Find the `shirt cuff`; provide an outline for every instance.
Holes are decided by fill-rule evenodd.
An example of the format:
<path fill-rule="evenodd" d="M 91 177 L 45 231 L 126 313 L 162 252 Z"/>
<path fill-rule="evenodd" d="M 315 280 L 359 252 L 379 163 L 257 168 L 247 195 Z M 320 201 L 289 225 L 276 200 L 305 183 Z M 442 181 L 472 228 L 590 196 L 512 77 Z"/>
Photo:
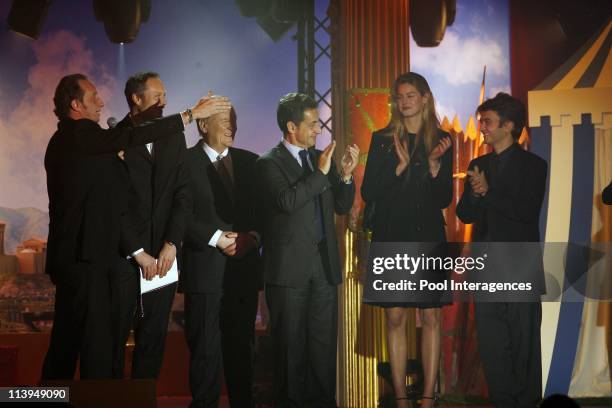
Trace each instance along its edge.
<path fill-rule="evenodd" d="M 213 235 L 210 240 L 209 239 L 208 245 L 212 247 L 216 247 L 218 241 L 221 236 L 222 232 L 221 230 L 217 230 Z"/>
<path fill-rule="evenodd" d="M 134 257 L 140 253 L 145 251 L 143 250 L 145 249 L 141 248 L 135 251 L 129 256 L 126 257 L 126 259 L 130 259 Z"/>

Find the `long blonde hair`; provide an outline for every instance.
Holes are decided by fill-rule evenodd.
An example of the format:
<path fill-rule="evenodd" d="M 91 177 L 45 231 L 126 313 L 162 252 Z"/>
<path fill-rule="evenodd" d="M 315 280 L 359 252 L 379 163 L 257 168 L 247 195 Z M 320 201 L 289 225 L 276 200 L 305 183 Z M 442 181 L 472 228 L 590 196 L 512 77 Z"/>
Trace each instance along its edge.
<path fill-rule="evenodd" d="M 417 73 L 413 72 L 408 72 L 400 75 L 394 82 L 391 94 L 391 115 L 390 126 L 394 132 L 398 132 L 400 137 L 407 135 L 408 131 L 404 125 L 403 118 L 398 108 L 396 100 L 399 87 L 403 84 L 409 84 L 415 87 L 418 92 L 423 96 L 428 95 L 428 101 L 424 106 L 422 112 L 422 123 L 415 140 L 416 147 L 423 141 L 427 157 L 433 148 L 437 145 L 439 138 L 438 131 L 440 124 L 435 108 L 435 101 L 429 85 L 424 77 Z"/>

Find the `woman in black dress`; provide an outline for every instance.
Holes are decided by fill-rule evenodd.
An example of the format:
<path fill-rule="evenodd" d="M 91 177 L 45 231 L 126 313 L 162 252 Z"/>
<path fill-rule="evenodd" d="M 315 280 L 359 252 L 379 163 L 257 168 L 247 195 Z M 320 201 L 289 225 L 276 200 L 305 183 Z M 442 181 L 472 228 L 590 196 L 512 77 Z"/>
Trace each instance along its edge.
<path fill-rule="evenodd" d="M 452 197 L 452 143 L 448 134 L 439 129 L 439 121 L 436 114 L 434 99 L 427 81 L 419 74 L 411 72 L 400 75 L 395 81 L 392 90 L 391 121 L 386 128 L 373 133 L 361 193 L 368 206 L 376 204 L 372 220 L 372 242 L 425 242 L 446 243 L 445 224 L 442 210 L 450 204 Z M 432 299 L 380 304 L 385 309 L 389 354 L 394 388 L 398 407 L 408 407 L 405 382 L 406 378 L 407 344 L 406 327 L 407 307 L 418 307 L 422 326 L 422 360 L 424 372 L 424 387 L 422 407 L 432 407 L 435 402 L 435 388 L 440 358 L 441 299 L 438 293 Z"/>

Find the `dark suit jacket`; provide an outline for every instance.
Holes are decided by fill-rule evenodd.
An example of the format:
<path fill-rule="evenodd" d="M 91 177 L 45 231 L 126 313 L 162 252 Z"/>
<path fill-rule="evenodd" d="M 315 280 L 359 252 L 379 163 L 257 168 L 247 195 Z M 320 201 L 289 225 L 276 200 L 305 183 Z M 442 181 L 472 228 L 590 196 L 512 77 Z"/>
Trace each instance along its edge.
<path fill-rule="evenodd" d="M 131 187 L 129 205 L 130 222 L 136 225 L 135 233 L 123 232 L 122 237 L 122 256 L 128 255 L 141 247 L 153 257 L 157 256 L 165 241 L 171 241 L 179 249 L 183 238 L 186 222 L 186 216 L 190 206 L 189 173 L 185 163 L 186 147 L 183 130 L 176 130 L 166 137 L 153 143 L 153 154 L 151 155 L 144 144 L 125 150 L 124 161 L 128 171 Z M 126 116 L 122 121 L 118 123 L 117 128 L 128 128 L 133 127 L 130 117 Z"/>
<path fill-rule="evenodd" d="M 486 177 L 490 186 L 486 195 L 481 198 L 473 198 L 471 186 L 467 178 L 464 184 L 464 191 L 456 210 L 457 216 L 466 224 L 474 224 L 474 241 L 486 240 L 496 242 L 536 242 L 540 241 L 539 224 L 539 217 L 545 191 L 547 170 L 547 165 L 546 161 L 532 153 L 524 150 L 515 144 L 507 163 L 500 171 L 495 185 L 491 186 L 491 181 Z M 476 166 L 487 175 L 490 174 L 490 163 L 494 153 L 490 153 L 472 160 L 469 165 L 470 170 Z M 485 224 L 488 231 L 482 231 Z"/>
<path fill-rule="evenodd" d="M 440 171 L 435 179 L 430 176 L 427 158 L 419 156 L 419 150 L 414 154 L 408 169 L 398 177 L 395 172 L 398 162 L 394 147 L 390 128 L 386 128 L 373 133 L 370 145 L 361 193 L 364 200 L 369 205 L 376 204 L 373 221 L 373 241 L 393 241 L 401 237 L 401 241 L 430 242 L 446 242 L 445 221 L 441 211 L 450 204 L 452 198 L 452 159 L 453 149 L 449 148 L 442 157 Z M 446 132 L 440 131 L 439 138 L 450 136 Z M 395 217 L 401 213 L 401 220 Z"/>
<path fill-rule="evenodd" d="M 190 210 L 190 218 L 184 240 L 182 269 L 179 281 L 179 292 L 188 293 L 208 293 L 221 292 L 223 288 L 241 285 L 235 289 L 244 289 L 257 290 L 261 285 L 261 268 L 258 250 L 253 250 L 241 259 L 227 257 L 219 249 L 208 246 L 208 242 L 217 230 L 242 232 L 257 231 L 255 206 L 256 200 L 255 165 L 258 155 L 245 150 L 230 147 L 229 152 L 232 163 L 234 182 L 234 200 L 230 197 L 216 169 L 203 149 L 202 140 L 188 150 L 186 162 L 191 174 L 191 189 L 193 196 L 193 204 Z"/>
<path fill-rule="evenodd" d="M 457 216 L 466 224 L 474 223 L 473 241 L 478 242 L 515 242 L 519 244 L 498 246 L 480 245 L 474 248 L 477 252 L 484 251 L 489 256 L 484 276 L 474 275 L 478 280 L 523 281 L 532 283 L 533 287 L 532 292 L 524 294 L 525 299 L 538 300 L 532 296 L 546 293 L 545 277 L 541 250 L 539 245 L 520 244 L 540 241 L 539 217 L 546 186 L 547 164 L 545 160 L 521 148 L 517 143 L 510 147 L 509 156 L 493 182 L 491 178 L 491 162 L 494 157 L 494 152 L 472 160 L 468 168 L 472 169 L 476 166 L 485 173 L 489 187 L 487 194 L 482 198 L 473 197 L 471 186 L 467 177 L 464 186 L 464 191 L 456 209 Z M 521 294 L 516 292 L 509 296 L 515 302 Z M 493 276 L 488 272 L 496 272 Z"/>
<path fill-rule="evenodd" d="M 46 269 L 55 283 L 63 279 L 74 262 L 87 262 L 107 265 L 116 251 L 119 242 L 120 230 L 119 224 L 125 221 L 122 215 L 126 210 L 128 182 L 124 167 L 115 153 L 131 146 L 152 142 L 170 133 L 182 131 L 183 125 L 179 114 L 157 120 L 146 126 L 136 128 L 104 130 L 94 121 L 65 119 L 58 123 L 58 129 L 49 141 L 45 157 L 50 218 Z"/>
<path fill-rule="evenodd" d="M 330 284 L 339 284 L 342 280 L 341 268 L 334 219 L 334 211 L 339 214 L 346 214 L 352 206 L 355 190 L 354 183 L 348 184 L 343 183 L 333 162 L 327 176 L 317 169 L 318 158 L 321 153 L 313 148 L 309 149 L 310 158 L 315 170 L 308 177 L 304 177 L 302 167 L 281 142 L 275 147 L 259 158 L 257 162 L 257 179 L 259 184 L 264 250 L 264 283 L 292 287 L 303 286 L 308 278 L 313 258 L 318 256 L 317 229 L 314 198 L 320 196 L 326 240 L 326 245 L 323 254 L 323 265 Z"/>
<path fill-rule="evenodd" d="M 605 203 L 603 204 L 612 205 L 612 182 L 603 190 L 602 195 L 602 201 Z"/>

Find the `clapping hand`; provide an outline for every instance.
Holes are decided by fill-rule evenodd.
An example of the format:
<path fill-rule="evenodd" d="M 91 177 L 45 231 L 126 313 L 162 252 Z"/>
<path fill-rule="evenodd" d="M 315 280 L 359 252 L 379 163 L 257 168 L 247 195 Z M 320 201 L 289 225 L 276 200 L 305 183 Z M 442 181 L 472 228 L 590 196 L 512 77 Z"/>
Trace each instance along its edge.
<path fill-rule="evenodd" d="M 359 147 L 355 144 L 351 145 L 347 145 L 346 149 L 342 157 L 341 162 L 341 166 L 342 176 L 345 182 L 351 177 L 353 171 L 358 163 L 359 151 Z"/>
<path fill-rule="evenodd" d="M 475 166 L 473 170 L 468 170 L 467 174 L 469 177 L 470 184 L 474 195 L 479 196 L 483 196 L 487 194 L 488 188 L 488 183 L 484 172 L 479 170 L 478 166 Z"/>
<path fill-rule="evenodd" d="M 429 162 L 438 160 L 439 161 L 442 156 L 452 145 L 452 143 L 450 137 L 445 137 L 441 139 L 440 140 L 438 144 L 431 152 L 429 156 Z"/>
<path fill-rule="evenodd" d="M 439 171 L 441 165 L 440 160 L 442 156 L 452 145 L 451 139 L 449 137 L 445 137 L 440 140 L 438 144 L 431 152 L 428 159 L 429 163 L 429 167 L 431 175 L 435 178 Z"/>
<path fill-rule="evenodd" d="M 407 141 L 405 140 L 400 140 L 398 131 L 394 131 L 393 136 L 393 142 L 396 154 L 399 162 L 396 168 L 396 175 L 399 176 L 407 167 L 409 163 L 410 159 L 410 154 L 409 156 Z"/>
<path fill-rule="evenodd" d="M 319 156 L 318 165 L 319 170 L 325 175 L 327 175 L 330 169 L 334 150 L 336 146 L 336 142 L 332 141 L 323 151 Z"/>

